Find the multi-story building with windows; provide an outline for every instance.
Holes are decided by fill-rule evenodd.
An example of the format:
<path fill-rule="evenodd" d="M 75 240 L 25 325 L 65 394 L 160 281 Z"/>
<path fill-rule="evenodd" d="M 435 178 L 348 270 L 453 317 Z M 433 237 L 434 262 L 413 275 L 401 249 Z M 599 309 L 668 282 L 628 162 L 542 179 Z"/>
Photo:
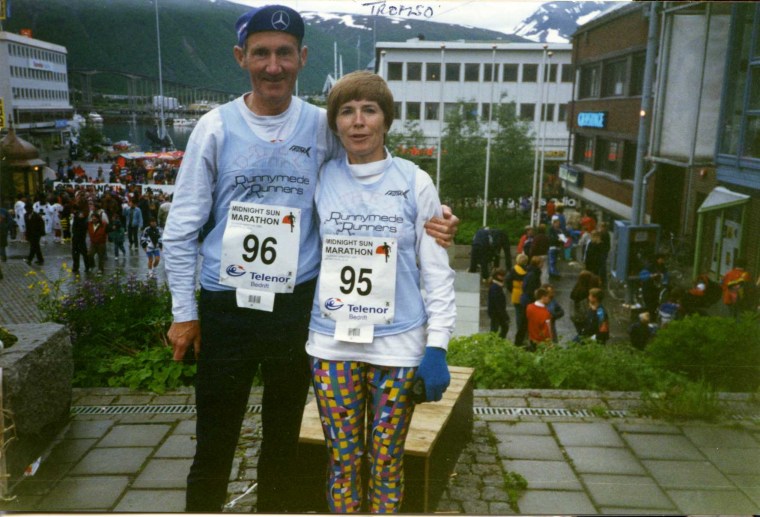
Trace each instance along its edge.
<path fill-rule="evenodd" d="M 64 47 L 10 32 L 0 32 L 0 96 L 3 100 L 6 126 L 12 123 L 18 135 L 39 146 L 46 147 L 62 143 L 62 134 L 68 127 L 68 121 L 72 116 L 73 109 L 69 101 L 67 62 L 67 51 Z"/>
<path fill-rule="evenodd" d="M 648 4 L 635 2 L 608 13 L 580 27 L 574 34 L 572 40 L 572 59 L 577 71 L 577 85 L 569 111 L 568 122 L 573 137 L 573 153 L 567 165 L 559 173 L 568 192 L 610 214 L 615 218 L 631 219 L 632 195 L 648 27 L 647 19 L 643 15 Z"/>
<path fill-rule="evenodd" d="M 484 123 L 488 122 L 490 106 L 500 103 L 514 103 L 517 115 L 530 124 L 535 136 L 545 136 L 543 142 L 547 171 L 555 170 L 568 151 L 567 106 L 571 99 L 574 76 L 571 63 L 571 46 L 567 44 L 546 44 L 536 43 L 445 42 L 415 39 L 405 42 L 379 42 L 376 46 L 376 72 L 385 78 L 394 96 L 396 117 L 391 130 L 401 131 L 407 121 L 416 121 L 432 147 L 444 126 L 441 118 L 441 105 L 445 121 L 445 114 L 463 102 L 466 116 L 477 117 Z M 546 73 L 542 73 L 541 64 L 544 63 Z"/>

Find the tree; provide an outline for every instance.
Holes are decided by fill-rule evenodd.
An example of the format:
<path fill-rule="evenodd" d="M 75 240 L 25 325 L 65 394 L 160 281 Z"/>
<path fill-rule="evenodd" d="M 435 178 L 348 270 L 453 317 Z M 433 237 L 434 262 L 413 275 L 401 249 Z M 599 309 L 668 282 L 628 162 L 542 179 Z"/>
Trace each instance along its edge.
<path fill-rule="evenodd" d="M 104 152 L 103 142 L 104 138 L 103 134 L 95 125 L 88 123 L 81 129 L 79 137 L 79 147 L 86 157 L 93 157 Z"/>
<path fill-rule="evenodd" d="M 477 118 L 464 110 L 466 105 L 463 101 L 459 101 L 454 109 L 449 111 L 445 118 L 446 126 L 442 139 L 441 178 L 440 197 L 455 200 L 482 197 L 484 190 L 485 154 L 486 140 L 483 136 Z"/>
<path fill-rule="evenodd" d="M 430 173 L 435 169 L 435 163 L 436 155 L 435 148 L 426 143 L 426 139 L 417 120 L 407 120 L 404 124 L 403 128 L 401 132 L 389 132 L 386 139 L 386 145 L 393 155 L 407 159 L 413 162 L 423 169 Z"/>
<path fill-rule="evenodd" d="M 516 198 L 522 195 L 530 195 L 532 190 L 534 151 L 535 140 L 527 123 L 518 119 L 516 115 L 516 105 L 511 102 L 506 104 L 500 104 L 494 114 L 496 123 L 491 145 L 491 150 L 489 192 L 490 197 Z"/>

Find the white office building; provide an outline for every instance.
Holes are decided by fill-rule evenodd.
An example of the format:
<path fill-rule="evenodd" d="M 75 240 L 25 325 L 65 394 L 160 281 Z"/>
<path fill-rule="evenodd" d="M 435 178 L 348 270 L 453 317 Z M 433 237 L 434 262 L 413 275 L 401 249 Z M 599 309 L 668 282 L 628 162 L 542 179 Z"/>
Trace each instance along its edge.
<path fill-rule="evenodd" d="M 67 51 L 65 47 L 9 32 L 0 32 L 0 96 L 3 100 L 6 128 L 12 123 L 17 133 L 35 144 L 52 145 L 61 144 L 62 133 L 68 130 L 68 121 L 72 116 L 73 109 L 69 101 L 69 94 L 67 64 Z"/>
<path fill-rule="evenodd" d="M 488 123 L 490 104 L 514 102 L 519 117 L 530 123 L 533 134 L 537 137 L 544 136 L 543 145 L 546 161 L 565 161 L 568 151 L 569 134 L 566 123 L 567 105 L 572 100 L 574 75 L 571 65 L 572 45 L 566 44 L 470 42 L 444 42 L 413 39 L 406 42 L 378 42 L 376 46 L 376 72 L 386 79 L 394 96 L 396 115 L 391 131 L 402 131 L 406 121 L 417 121 L 425 137 L 434 146 L 442 126 L 439 116 L 442 104 L 444 113 L 456 108 L 457 103 L 464 101 L 466 113 Z M 494 68 L 497 81 L 492 86 L 491 79 Z M 546 73 L 542 73 L 541 63 L 546 63 Z M 546 113 L 546 124 L 542 124 L 542 113 Z M 541 139 L 536 139 L 537 145 L 542 146 Z M 546 104 L 546 110 L 541 109 L 542 104 Z"/>

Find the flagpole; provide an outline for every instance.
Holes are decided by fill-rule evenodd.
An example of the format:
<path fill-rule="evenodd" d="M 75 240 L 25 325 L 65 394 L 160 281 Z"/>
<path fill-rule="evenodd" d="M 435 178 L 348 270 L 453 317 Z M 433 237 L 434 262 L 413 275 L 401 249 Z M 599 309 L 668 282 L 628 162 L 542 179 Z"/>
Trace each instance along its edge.
<path fill-rule="evenodd" d="M 439 109 L 439 120 L 437 154 L 436 177 L 436 188 L 440 197 L 441 192 L 440 179 L 441 174 L 442 136 L 443 127 L 444 105 L 443 99 L 444 85 L 443 79 L 444 67 L 445 45 L 442 43 L 440 47 L 441 49 L 441 61 L 439 73 L 440 88 Z"/>
<path fill-rule="evenodd" d="M 483 226 L 487 226 L 487 213 L 489 194 L 490 159 L 492 134 L 493 106 L 493 97 L 495 81 L 495 67 L 496 45 L 492 45 L 492 57 L 491 80 L 491 85 L 489 103 L 488 131 L 486 155 L 485 174 L 484 202 L 483 213 Z"/>

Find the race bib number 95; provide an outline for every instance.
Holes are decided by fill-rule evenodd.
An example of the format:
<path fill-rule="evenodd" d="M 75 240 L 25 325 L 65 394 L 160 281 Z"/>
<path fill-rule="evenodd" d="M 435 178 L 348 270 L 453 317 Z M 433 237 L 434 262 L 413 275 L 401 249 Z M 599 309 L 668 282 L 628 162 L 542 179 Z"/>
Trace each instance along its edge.
<path fill-rule="evenodd" d="M 323 241 L 320 277 L 319 304 L 323 315 L 338 322 L 351 322 L 358 325 L 386 324 L 393 322 L 395 307 L 395 293 L 397 258 L 396 239 L 377 237 L 358 237 L 326 236 Z"/>
<path fill-rule="evenodd" d="M 220 283 L 240 289 L 262 291 L 273 293 L 288 293 L 293 291 L 295 285 L 300 246 L 300 209 L 278 206 L 260 205 L 251 203 L 231 202 L 229 211 L 227 225 L 224 233 L 220 272 Z"/>

